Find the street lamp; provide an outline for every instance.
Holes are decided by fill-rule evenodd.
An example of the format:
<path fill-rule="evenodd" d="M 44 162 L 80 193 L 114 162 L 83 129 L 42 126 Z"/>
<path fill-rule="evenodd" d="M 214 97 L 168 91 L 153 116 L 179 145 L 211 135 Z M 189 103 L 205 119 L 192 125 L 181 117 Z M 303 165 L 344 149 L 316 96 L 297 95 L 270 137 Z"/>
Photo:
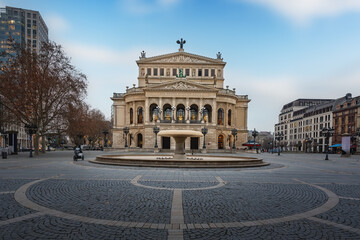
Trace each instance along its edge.
<path fill-rule="evenodd" d="M 157 134 L 159 133 L 160 129 L 158 126 L 155 126 L 153 129 L 154 134 L 155 132 L 155 143 L 154 148 L 157 149 L 158 148 L 157 139 Z"/>
<path fill-rule="evenodd" d="M 256 131 L 255 127 L 253 133 L 252 131 L 252 135 L 254 138 L 254 147 L 256 151 L 257 154 L 258 152 L 258 150 L 256 146 L 256 138 L 258 135 L 258 131 Z"/>
<path fill-rule="evenodd" d="M 280 141 L 283 140 L 284 136 L 284 134 L 282 133 L 277 133 L 275 136 L 275 140 L 279 141 L 278 142 L 278 155 L 280 155 Z"/>
<path fill-rule="evenodd" d="M 237 132 L 238 130 L 234 128 L 234 129 L 231 130 L 231 133 L 233 137 L 233 150 L 237 149 L 236 148 L 235 143 Z"/>
<path fill-rule="evenodd" d="M 326 150 L 326 155 L 325 160 L 329 160 L 328 158 L 329 142 L 329 138 L 334 135 L 334 128 L 326 128 L 326 127 L 322 129 L 320 133 L 321 136 L 325 137 L 325 142 L 326 146 L 324 147 L 326 147 L 325 152 Z"/>
<path fill-rule="evenodd" d="M 107 136 L 109 132 L 109 131 L 105 129 L 105 131 L 104 129 L 102 133 L 104 134 L 104 147 L 107 147 Z"/>
<path fill-rule="evenodd" d="M 205 140 L 205 136 L 208 132 L 208 129 L 205 127 L 204 126 L 201 130 L 202 134 L 204 135 L 203 142 L 203 149 L 206 149 Z"/>
<path fill-rule="evenodd" d="M 37 129 L 37 125 L 33 124 L 25 124 L 25 130 L 28 135 L 29 135 L 30 143 L 30 157 L 33 157 L 32 152 L 32 135 L 36 133 Z"/>
<path fill-rule="evenodd" d="M 127 142 L 127 135 L 129 132 L 129 127 L 125 127 L 124 126 L 123 131 L 125 135 L 125 146 L 123 147 L 127 148 L 128 147 Z"/>

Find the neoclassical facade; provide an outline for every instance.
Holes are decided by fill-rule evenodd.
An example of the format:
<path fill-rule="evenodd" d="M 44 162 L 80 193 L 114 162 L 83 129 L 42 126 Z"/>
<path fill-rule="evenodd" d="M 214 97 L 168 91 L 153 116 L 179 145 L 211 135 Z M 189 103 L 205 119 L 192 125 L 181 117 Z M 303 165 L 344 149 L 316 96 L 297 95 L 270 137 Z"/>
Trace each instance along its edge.
<path fill-rule="evenodd" d="M 185 52 L 181 44 L 178 52 L 148 58 L 143 50 L 137 63 L 138 67 L 138 87 L 134 83 L 132 88 L 126 87 L 126 93 L 114 93 L 112 98 L 113 148 L 125 148 L 125 136 L 127 136 L 127 143 L 130 148 L 138 148 L 153 149 L 155 144 L 154 126 L 158 127 L 162 130 L 180 129 L 201 131 L 204 127 L 209 130 L 205 138 L 206 150 L 230 149 L 233 142 L 232 129 L 237 128 L 236 147 L 241 148 L 242 143 L 247 142 L 247 112 L 249 100 L 247 95 L 236 95 L 235 89 L 224 88 L 224 78 L 223 72 L 226 64 L 219 53 L 215 59 L 197 55 Z M 195 150 L 203 148 L 203 137 L 186 139 L 185 150 Z M 175 143 L 172 138 L 157 136 L 158 149 L 175 149 Z M 129 127 L 129 134 L 124 134 L 124 127 Z"/>

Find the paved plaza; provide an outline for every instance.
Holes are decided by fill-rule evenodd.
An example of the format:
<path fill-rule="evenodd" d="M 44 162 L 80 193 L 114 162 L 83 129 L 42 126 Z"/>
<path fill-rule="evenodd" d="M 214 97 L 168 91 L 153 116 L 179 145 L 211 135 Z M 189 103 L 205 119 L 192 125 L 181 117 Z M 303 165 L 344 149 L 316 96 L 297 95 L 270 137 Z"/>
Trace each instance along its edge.
<path fill-rule="evenodd" d="M 27 152 L 0 160 L 0 239 L 7 239 L 360 239 L 360 155 L 343 158 L 337 155 L 329 155 L 330 161 L 324 161 L 324 154 L 272 154 L 266 153 L 245 155 L 261 157 L 272 165 L 259 168 L 225 169 L 185 169 L 124 167 L 92 164 L 87 161 L 104 152 L 85 151 L 86 161 L 72 162 L 72 151 L 54 151 L 30 159 Z"/>

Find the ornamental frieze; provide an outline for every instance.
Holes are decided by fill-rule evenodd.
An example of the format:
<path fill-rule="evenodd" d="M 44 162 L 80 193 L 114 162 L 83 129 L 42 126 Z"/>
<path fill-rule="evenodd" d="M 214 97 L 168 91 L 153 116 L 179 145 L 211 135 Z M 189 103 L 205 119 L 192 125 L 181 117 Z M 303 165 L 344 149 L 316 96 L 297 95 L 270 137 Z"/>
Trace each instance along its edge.
<path fill-rule="evenodd" d="M 187 56 L 179 55 L 181 56 L 174 56 L 169 58 L 165 58 L 153 61 L 153 63 L 187 63 L 210 63 L 210 62 Z"/>

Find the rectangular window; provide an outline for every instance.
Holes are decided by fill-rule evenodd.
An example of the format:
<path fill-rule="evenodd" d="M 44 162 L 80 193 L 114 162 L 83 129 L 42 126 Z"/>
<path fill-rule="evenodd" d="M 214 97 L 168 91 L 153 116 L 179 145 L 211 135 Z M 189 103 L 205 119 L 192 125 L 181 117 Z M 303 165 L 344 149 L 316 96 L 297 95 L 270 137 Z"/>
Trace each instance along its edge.
<path fill-rule="evenodd" d="M 36 47 L 36 40 L 33 40 L 33 47 Z"/>
<path fill-rule="evenodd" d="M 209 76 L 209 69 L 205 69 L 204 76 L 207 77 Z"/>
<path fill-rule="evenodd" d="M 211 75 L 212 77 L 215 76 L 215 69 L 211 69 Z"/>
<path fill-rule="evenodd" d="M 151 68 L 147 68 L 147 75 L 150 76 L 151 76 Z"/>
<path fill-rule="evenodd" d="M 35 20 L 33 20 L 33 25 L 36 26 L 37 25 L 37 21 Z"/>
<path fill-rule="evenodd" d="M 202 69 L 198 69 L 198 76 L 201 77 L 202 75 Z"/>
<path fill-rule="evenodd" d="M 33 30 L 33 34 L 35 37 L 37 33 L 36 30 Z"/>
<path fill-rule="evenodd" d="M 27 18 L 31 18 L 31 13 L 27 13 Z"/>
<path fill-rule="evenodd" d="M 190 76 L 190 69 L 185 69 L 185 74 L 186 76 Z"/>
<path fill-rule="evenodd" d="M 159 69 L 155 68 L 153 70 L 153 75 L 156 76 L 158 75 L 158 70 Z"/>
<path fill-rule="evenodd" d="M 175 76 L 177 75 L 177 69 L 175 68 L 173 69 L 172 70 L 172 75 Z"/>
<path fill-rule="evenodd" d="M 164 76 L 164 68 L 160 68 L 160 76 Z"/>
<path fill-rule="evenodd" d="M 33 18 L 36 18 L 37 16 L 34 12 L 33 14 Z"/>

